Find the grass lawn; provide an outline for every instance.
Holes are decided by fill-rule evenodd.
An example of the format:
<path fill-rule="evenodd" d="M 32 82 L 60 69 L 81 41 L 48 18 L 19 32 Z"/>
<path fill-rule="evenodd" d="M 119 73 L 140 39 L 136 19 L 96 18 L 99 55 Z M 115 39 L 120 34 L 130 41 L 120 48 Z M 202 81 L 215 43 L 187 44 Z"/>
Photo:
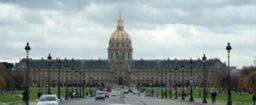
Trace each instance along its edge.
<path fill-rule="evenodd" d="M 18 90 L 14 92 L 13 93 L 9 91 L 7 91 L 2 94 L 0 94 L 0 103 L 7 103 L 18 102 L 22 102 L 23 100 L 22 101 L 22 96 L 23 90 Z M 30 97 L 30 101 L 36 101 L 37 97 L 37 95 L 38 89 L 36 88 L 30 88 L 30 95 L 29 93 Z M 56 94 L 57 96 L 57 88 L 55 87 L 53 88 L 51 88 L 51 90 L 52 94 Z M 61 97 L 64 97 L 65 93 L 65 88 L 61 88 Z M 45 88 L 43 89 L 44 95 L 47 91 L 47 89 Z M 85 88 L 85 93 L 89 91 L 89 88 Z M 75 87 L 74 90 L 75 92 Z M 78 91 L 79 93 L 79 88 Z M 71 92 L 71 89 L 70 90 Z M 82 92 L 82 89 L 81 90 Z"/>
<path fill-rule="evenodd" d="M 232 100 L 233 102 L 246 103 L 252 103 L 252 96 L 247 93 L 243 93 L 240 95 L 239 93 L 235 94 L 237 93 L 232 93 Z M 221 94 L 218 94 L 216 98 L 217 98 L 217 102 L 218 100 L 221 101 L 225 101 L 223 102 L 227 101 L 227 93 L 222 92 Z M 197 88 L 195 89 L 193 89 L 193 94 L 194 98 L 203 98 L 203 92 L 201 93 L 201 97 L 199 97 L 199 89 Z M 159 97 L 161 96 L 161 87 L 156 87 L 152 90 L 154 90 L 154 93 L 158 93 Z M 147 88 L 149 87 L 143 89 L 146 89 L 146 91 L 150 91 L 153 89 L 151 88 Z M 187 88 L 185 88 L 185 92 L 188 93 L 189 93 L 189 89 Z M 173 91 L 172 94 L 173 92 L 172 96 L 176 95 L 175 94 L 175 92 L 176 91 L 172 90 Z M 211 97 L 209 93 L 207 98 L 210 99 L 211 99 Z M 163 88 L 164 93 L 165 92 L 165 88 Z"/>

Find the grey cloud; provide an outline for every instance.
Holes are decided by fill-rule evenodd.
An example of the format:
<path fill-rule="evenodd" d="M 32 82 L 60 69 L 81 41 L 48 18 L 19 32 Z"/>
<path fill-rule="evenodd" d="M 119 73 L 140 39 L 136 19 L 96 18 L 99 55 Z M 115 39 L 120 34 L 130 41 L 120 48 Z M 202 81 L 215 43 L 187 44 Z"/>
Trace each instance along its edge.
<path fill-rule="evenodd" d="M 33 0 L 29 1 L 15 0 L 1 0 L 0 3 L 10 5 L 14 7 L 16 13 L 11 12 L 2 12 L 2 14 L 11 13 L 5 17 L 0 14 L 0 57 L 4 59 L 18 59 L 24 56 L 24 46 L 28 40 L 32 45 L 31 56 L 37 58 L 46 57 L 48 53 L 53 53 L 53 56 L 58 57 L 93 58 L 99 58 L 106 59 L 107 55 L 107 48 L 109 37 L 116 27 L 116 20 L 120 8 L 125 21 L 125 28 L 132 38 L 134 49 L 134 55 L 135 59 L 143 57 L 148 58 L 175 58 L 194 58 L 201 57 L 203 52 L 212 57 L 224 59 L 225 49 L 226 42 L 231 41 L 234 48 L 234 52 L 238 57 L 252 56 L 255 51 L 255 46 L 253 46 L 255 42 L 255 27 L 256 15 L 250 12 L 256 9 L 256 3 L 252 0 L 246 0 L 242 2 L 239 0 L 209 0 L 195 1 L 187 0 L 183 1 L 177 0 L 153 1 L 143 1 L 113 0 L 109 1 L 105 0 L 88 1 L 72 0 Z M 234 64 L 240 66 L 249 65 L 249 57 L 244 61 L 234 61 Z M 200 27 L 199 32 L 194 34 L 189 27 Z M 171 27 L 167 28 L 170 25 L 178 25 Z M 244 52 L 235 52 L 239 50 Z M 173 30 L 174 32 L 167 30 Z"/>
<path fill-rule="evenodd" d="M 53 9 L 58 11 L 64 14 L 69 14 L 71 15 L 75 13 L 84 12 L 85 16 L 93 21 L 100 22 L 104 25 L 111 26 L 113 19 L 117 15 L 119 10 L 123 10 L 123 15 L 129 17 L 126 21 L 132 24 L 142 23 L 161 24 L 189 24 L 200 25 L 208 27 L 217 26 L 224 26 L 246 24 L 255 24 L 256 15 L 250 13 L 250 11 L 256 10 L 256 1 L 254 0 L 201 0 L 195 1 L 187 0 L 183 1 L 177 0 L 169 0 L 159 1 L 151 0 L 147 1 L 139 0 L 134 0 L 129 1 L 121 0 L 110 0 L 112 1 L 98 0 L 94 1 L 88 0 L 46 0 L 25 0 L 27 1 L 19 0 L 3 0 L 2 3 L 6 3 L 18 5 L 25 8 L 38 9 L 44 10 Z M 30 21 L 40 21 L 40 19 L 35 18 Z M 94 8 L 90 8 L 93 4 Z M 89 8 L 91 10 L 83 10 Z"/>
<path fill-rule="evenodd" d="M 0 2 L 4 3 L 17 5 L 21 7 L 35 9 L 42 9 L 46 10 L 50 9 L 59 10 L 64 10 L 66 11 L 71 9 L 72 10 L 79 10 L 83 8 L 83 7 L 87 5 L 92 1 L 88 0 L 1 0 Z"/>

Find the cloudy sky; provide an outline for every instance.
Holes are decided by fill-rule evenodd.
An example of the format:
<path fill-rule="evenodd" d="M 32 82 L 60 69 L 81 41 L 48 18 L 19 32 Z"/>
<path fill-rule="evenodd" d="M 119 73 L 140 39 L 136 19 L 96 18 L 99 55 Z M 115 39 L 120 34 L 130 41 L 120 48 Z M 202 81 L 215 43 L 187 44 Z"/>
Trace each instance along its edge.
<path fill-rule="evenodd" d="M 119 11 L 123 11 L 121 13 L 124 18 L 125 25 L 125 29 L 129 34 L 132 40 L 134 51 L 133 55 L 135 59 L 162 59 L 173 58 L 185 59 L 193 58 L 196 59 L 201 58 L 204 52 L 208 58 L 218 58 L 225 63 L 227 60 L 225 47 L 228 41 L 233 48 L 231 52 L 231 65 L 240 67 L 244 66 L 253 65 L 254 56 L 256 56 L 256 0 L 160 0 L 98 0 L 94 1 L 86 0 L 0 0 L 0 62 L 4 61 L 17 62 L 26 55 L 24 48 L 26 42 L 30 42 L 32 49 L 30 55 L 35 59 L 43 57 L 47 57 L 48 53 L 52 53 L 53 57 L 69 58 L 73 57 L 79 59 L 107 59 L 107 52 L 108 42 L 111 34 L 116 28 L 116 22 Z"/>

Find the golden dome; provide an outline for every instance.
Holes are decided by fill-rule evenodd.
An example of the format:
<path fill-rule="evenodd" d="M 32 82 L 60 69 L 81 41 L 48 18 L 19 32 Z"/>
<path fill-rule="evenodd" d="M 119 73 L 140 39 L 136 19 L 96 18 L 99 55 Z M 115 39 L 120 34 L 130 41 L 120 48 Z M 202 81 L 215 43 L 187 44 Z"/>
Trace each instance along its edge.
<path fill-rule="evenodd" d="M 124 30 L 123 21 L 122 17 L 120 15 L 117 21 L 117 27 L 116 31 L 112 33 L 110 41 L 111 40 L 120 42 L 121 40 L 121 42 L 125 41 L 130 40 L 128 33 Z"/>

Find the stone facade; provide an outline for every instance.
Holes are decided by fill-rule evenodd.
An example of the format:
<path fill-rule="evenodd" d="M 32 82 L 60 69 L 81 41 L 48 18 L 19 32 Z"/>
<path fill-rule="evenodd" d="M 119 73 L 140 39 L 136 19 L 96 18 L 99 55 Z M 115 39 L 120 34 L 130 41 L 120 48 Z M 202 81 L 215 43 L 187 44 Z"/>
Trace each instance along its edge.
<path fill-rule="evenodd" d="M 42 59 L 29 59 L 29 74 L 31 79 L 34 84 L 38 84 L 42 85 L 47 84 L 48 74 L 50 69 L 51 80 L 51 84 L 57 84 L 59 70 L 60 72 L 60 80 L 62 84 L 73 84 L 78 80 L 80 84 L 84 80 L 85 84 L 91 85 L 92 84 L 108 84 L 131 85 L 135 85 L 139 83 L 144 85 L 155 84 L 160 84 L 164 81 L 167 81 L 170 85 L 176 82 L 181 84 L 182 72 L 184 73 L 184 83 L 191 79 L 197 84 L 201 84 L 203 79 L 203 71 L 207 69 L 207 81 L 211 82 L 219 73 L 225 73 L 226 65 L 218 59 L 209 59 L 204 62 L 199 59 L 194 60 L 186 59 L 176 59 L 154 60 L 146 60 L 142 59 L 138 60 L 133 60 L 133 51 L 131 39 L 128 34 L 124 29 L 123 20 L 120 15 L 117 22 L 117 27 L 116 32 L 112 33 L 111 37 L 109 41 L 108 54 L 108 60 L 103 60 L 99 59 L 97 60 L 63 59 L 59 62 L 56 60 L 52 60 L 50 61 Z M 16 70 L 21 71 L 25 71 L 26 67 L 26 59 L 22 59 L 20 62 L 15 65 Z"/>

